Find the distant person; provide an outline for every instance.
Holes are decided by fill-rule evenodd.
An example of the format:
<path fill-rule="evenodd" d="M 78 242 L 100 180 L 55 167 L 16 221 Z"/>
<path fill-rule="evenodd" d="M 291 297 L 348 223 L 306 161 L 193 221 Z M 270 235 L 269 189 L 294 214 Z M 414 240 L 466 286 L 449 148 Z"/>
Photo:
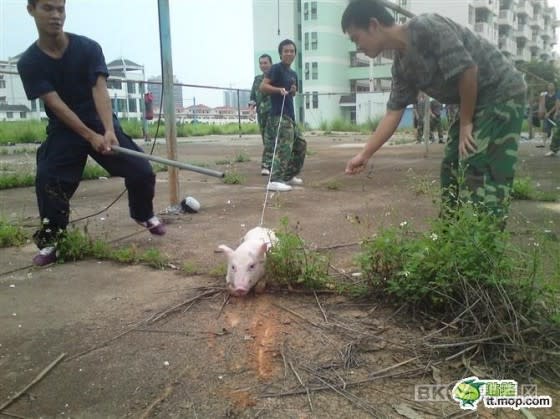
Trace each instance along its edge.
<path fill-rule="evenodd" d="M 111 146 L 116 145 L 134 150 L 141 150 L 122 130 L 112 111 L 107 86 L 108 71 L 101 47 L 94 41 L 86 37 L 64 32 L 65 12 L 65 0 L 28 0 L 27 11 L 34 18 L 39 37 L 22 55 L 17 65 L 28 100 L 42 99 L 49 119 L 46 140 L 37 151 L 36 193 L 41 221 L 41 227 L 34 235 L 34 240 L 41 251 L 32 259 L 35 265 L 42 266 L 56 261 L 56 247 L 69 222 L 69 202 L 79 184 L 88 155 L 92 157 L 112 175 L 124 177 L 128 192 L 130 216 L 156 236 L 165 234 L 165 226 L 153 213 L 153 202 L 155 187 L 155 174 L 146 159 L 111 153 Z"/>
<path fill-rule="evenodd" d="M 296 72 L 290 68 L 296 56 L 296 44 L 287 38 L 279 44 L 278 51 L 280 55 L 281 62 L 273 65 L 265 76 L 260 91 L 271 95 L 271 109 L 270 118 L 267 124 L 267 141 L 274 143 L 278 134 L 278 143 L 276 147 L 276 153 L 273 160 L 271 178 L 267 186 L 267 190 L 283 192 L 292 190 L 292 185 L 303 185 L 303 180 L 297 176 L 303 167 L 307 145 L 296 122 L 293 99 L 297 91 L 298 79 Z"/>
<path fill-rule="evenodd" d="M 458 114 L 459 112 L 458 105 L 454 104 L 446 104 L 446 114 L 448 130 L 454 124 L 457 119 L 458 121 Z"/>
<path fill-rule="evenodd" d="M 442 103 L 457 103 L 461 106 L 459 120 L 451 126 L 441 169 L 442 203 L 442 215 L 447 215 L 463 202 L 464 194 L 459 192 L 469 192 L 467 199 L 472 201 L 486 211 L 496 216 L 500 228 L 504 227 L 514 175 L 519 139 L 524 116 L 526 85 L 521 74 L 507 58 L 491 43 L 450 19 L 434 14 L 421 14 L 402 24 L 395 23 L 394 16 L 384 6 L 384 2 L 376 0 L 354 0 L 347 5 L 341 20 L 342 29 L 363 53 L 373 59 L 385 50 L 395 50 L 395 57 L 392 67 L 392 89 L 385 114 L 362 151 L 346 163 L 346 173 L 355 174 L 364 169 L 369 159 L 394 133 L 408 105 L 415 102 L 420 89 Z"/>
<path fill-rule="evenodd" d="M 539 111 L 541 119 L 543 119 L 543 131 L 546 137 L 546 138 L 550 138 L 552 134 L 552 130 L 555 125 L 556 115 L 558 111 L 557 108 L 557 94 L 556 87 L 554 83 L 548 83 L 546 92 L 540 96 L 539 103 Z"/>
<path fill-rule="evenodd" d="M 270 100 L 270 96 L 260 91 L 260 86 L 264 78 L 264 74 L 270 69 L 272 62 L 270 55 L 266 54 L 262 54 L 259 58 L 259 66 L 262 74 L 255 76 L 250 95 L 250 101 L 249 105 L 250 109 L 253 113 L 256 109 L 258 123 L 261 134 L 263 145 L 263 151 L 261 161 L 261 174 L 264 176 L 270 175 L 270 170 L 274 148 L 274 142 L 269 139 L 265 134 L 269 118 L 271 105 Z"/>
<path fill-rule="evenodd" d="M 417 97 L 416 103 L 413 105 L 413 109 L 414 119 L 416 130 L 416 143 L 422 143 L 423 141 L 424 121 L 426 97 L 424 93 L 420 92 Z"/>
<path fill-rule="evenodd" d="M 434 137 L 433 132 L 437 130 L 438 136 L 438 143 L 444 143 L 443 134 L 443 129 L 441 119 L 442 108 L 442 104 L 435 99 L 430 100 L 430 141 L 434 143 Z"/>

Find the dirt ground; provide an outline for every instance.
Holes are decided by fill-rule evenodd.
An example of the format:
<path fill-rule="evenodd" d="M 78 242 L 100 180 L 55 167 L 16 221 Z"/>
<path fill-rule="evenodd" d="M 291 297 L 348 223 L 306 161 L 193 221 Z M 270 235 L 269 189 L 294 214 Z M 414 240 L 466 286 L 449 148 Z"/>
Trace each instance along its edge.
<path fill-rule="evenodd" d="M 225 281 L 210 274 L 225 268 L 225 256 L 213 252 L 221 242 L 234 247 L 246 231 L 259 223 L 265 194 L 265 178 L 259 174 L 261 145 L 258 136 L 212 137 L 180 140 L 179 160 L 244 175 L 242 185 L 226 185 L 219 179 L 184 171 L 180 173 L 181 196 L 192 195 L 202 203 L 201 212 L 191 215 L 165 213 L 168 201 L 167 172 L 158 173 L 156 207 L 169 227 L 166 237 L 153 238 L 128 219 L 126 196 L 105 212 L 76 225 L 87 228 L 90 235 L 121 245 L 133 244 L 142 249 L 155 247 L 178 267 L 186 263 L 196 276 L 171 267 L 164 270 L 92 260 L 35 268 L 28 266 L 36 248 L 31 244 L 18 248 L 0 249 L 0 406 L 21 391 L 61 354 L 67 355 L 40 380 L 0 414 L 9 417 L 40 418 L 256 418 L 462 417 L 456 402 L 415 402 L 415 384 L 454 383 L 465 376 L 464 368 L 450 362 L 431 369 L 409 348 L 427 332 L 381 300 L 357 301 L 330 293 L 312 294 L 273 288 L 262 295 L 227 299 L 219 289 Z M 290 192 L 271 196 L 265 212 L 265 225 L 276 229 L 284 215 L 310 246 L 330 247 L 333 266 L 350 273 L 358 241 L 380 228 L 406 221 L 416 229 L 425 229 L 437 210 L 428 191 L 437 189 L 443 145 L 431 144 L 428 156 L 423 145 L 399 144 L 407 138 L 397 138 L 378 153 L 369 172 L 352 178 L 342 174 L 346 161 L 362 147 L 364 136 L 349 134 L 320 135 L 307 133 L 309 155 L 302 175 L 306 184 Z M 514 202 L 508 229 L 522 234 L 547 229 L 560 235 L 560 203 Z M 559 190 L 560 158 L 543 158 L 544 151 L 533 140 L 521 143 L 520 174 L 532 176 L 542 190 Z M 124 187 L 120 179 L 83 181 L 73 200 L 73 220 L 104 209 Z M 32 187 L 1 191 L 0 214 L 33 227 L 37 223 L 34 193 Z M 553 395 L 553 409 L 533 411 L 534 417 L 560 417 L 558 390 L 539 385 L 539 394 Z M 509 410 L 490 411 L 481 407 L 468 417 L 524 417 L 522 413 Z M 11 155 L 1 157 L 2 164 L 32 164 L 33 156 Z M 228 166 L 215 165 L 218 160 L 233 160 L 242 152 L 252 160 Z M 165 145 L 157 145 L 156 154 L 165 155 Z M 331 382 L 344 385 L 329 388 Z"/>

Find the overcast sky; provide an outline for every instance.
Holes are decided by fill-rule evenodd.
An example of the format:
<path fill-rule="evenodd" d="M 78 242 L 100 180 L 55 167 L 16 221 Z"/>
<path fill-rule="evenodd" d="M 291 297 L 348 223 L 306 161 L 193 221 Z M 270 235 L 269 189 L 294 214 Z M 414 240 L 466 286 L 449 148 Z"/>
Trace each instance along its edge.
<path fill-rule="evenodd" d="M 252 0 L 170 0 L 171 23 L 174 72 L 182 83 L 250 88 L 254 76 L 253 47 Z M 67 0 L 67 17 L 65 27 L 66 31 L 90 36 L 102 45 L 107 62 L 122 56 L 145 66 L 147 78 L 161 74 L 158 22 L 157 0 Z M 5 59 L 23 52 L 37 37 L 34 21 L 26 12 L 26 0 L 0 0 L 0 58 Z M 222 92 L 197 89 L 184 89 L 184 98 L 197 97 L 196 102 L 216 106 L 222 104 Z M 560 18 L 560 0 L 549 0 L 548 5 L 556 7 Z M 186 99 L 184 104 L 189 106 L 193 99 Z M 560 54 L 559 45 L 554 49 Z"/>
<path fill-rule="evenodd" d="M 250 88 L 254 77 L 253 48 L 252 0 L 170 0 L 173 59 L 174 72 L 182 83 L 245 88 Z M 93 38 L 102 46 L 107 62 L 122 56 L 144 66 L 148 77 L 161 75 L 157 0 L 67 0 L 65 30 Z M 5 59 L 23 52 L 37 37 L 34 21 L 26 12 L 27 0 L 0 0 L 0 58 Z M 196 96 L 197 103 L 210 102 L 211 107 L 221 105 L 223 94 L 219 91 L 184 89 L 184 97 Z M 185 100 L 185 105 L 190 105 L 189 100 Z"/>

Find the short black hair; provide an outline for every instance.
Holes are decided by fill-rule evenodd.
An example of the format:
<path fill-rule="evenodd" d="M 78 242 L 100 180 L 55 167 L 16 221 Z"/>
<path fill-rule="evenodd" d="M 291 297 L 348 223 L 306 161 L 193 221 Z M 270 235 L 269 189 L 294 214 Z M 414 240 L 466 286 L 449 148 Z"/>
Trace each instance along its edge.
<path fill-rule="evenodd" d="M 270 63 L 272 64 L 272 59 L 270 55 L 268 54 L 263 54 L 259 57 L 259 61 L 263 58 L 267 58 Z"/>
<path fill-rule="evenodd" d="M 28 6 L 36 7 L 37 4 L 39 0 L 28 0 Z"/>
<path fill-rule="evenodd" d="M 284 46 L 289 45 L 293 45 L 294 47 L 295 52 L 297 53 L 297 47 L 296 45 L 293 41 L 289 39 L 284 39 L 286 40 L 281 41 L 278 47 L 278 52 L 280 56 L 282 55 L 282 51 Z"/>
<path fill-rule="evenodd" d="M 393 16 L 386 8 L 383 4 L 376 0 L 351 0 L 344 12 L 341 21 L 342 30 L 345 34 L 351 25 L 361 29 L 368 29 L 371 18 L 376 18 L 383 26 L 392 26 L 395 24 L 395 20 Z"/>

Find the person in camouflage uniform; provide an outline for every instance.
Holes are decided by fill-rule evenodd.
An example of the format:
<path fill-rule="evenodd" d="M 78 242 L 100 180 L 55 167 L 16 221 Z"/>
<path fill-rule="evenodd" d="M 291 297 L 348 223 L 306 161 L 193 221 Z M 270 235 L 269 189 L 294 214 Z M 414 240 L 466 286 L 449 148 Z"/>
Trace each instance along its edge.
<path fill-rule="evenodd" d="M 437 130 L 438 136 L 438 143 L 444 143 L 443 136 L 443 131 L 441 119 L 442 104 L 433 98 L 430 102 L 430 113 L 431 111 L 430 120 L 430 141 L 434 143 L 434 137 L 433 132 Z"/>
<path fill-rule="evenodd" d="M 418 96 L 417 101 L 413 107 L 414 118 L 414 122 L 416 130 L 416 143 L 423 143 L 424 120 L 425 110 L 425 105 L 426 97 L 421 91 Z"/>
<path fill-rule="evenodd" d="M 270 116 L 267 126 L 267 136 L 274 144 L 277 138 L 276 151 L 272 161 L 270 181 L 267 186 L 267 190 L 278 191 L 290 191 L 293 185 L 303 185 L 303 180 L 297 176 L 303 167 L 306 151 L 306 142 L 300 130 L 295 121 L 295 115 L 293 99 L 297 91 L 298 81 L 297 73 L 290 68 L 296 54 L 296 47 L 293 41 L 286 39 L 279 44 L 278 51 L 282 62 L 273 65 L 265 75 L 261 88 L 262 92 L 271 95 L 271 107 Z"/>
<path fill-rule="evenodd" d="M 393 16 L 378 0 L 354 0 L 348 5 L 341 19 L 342 29 L 362 52 L 372 58 L 389 49 L 396 51 L 392 69 L 392 89 L 386 113 L 363 150 L 347 163 L 346 173 L 355 174 L 363 170 L 370 158 L 394 133 L 407 106 L 415 101 L 420 89 L 441 103 L 459 103 L 459 119 L 452 124 L 441 168 L 442 216 L 467 199 L 499 218 L 499 225 L 504 228 L 517 159 L 518 144 L 523 120 L 527 88 L 522 76 L 508 59 L 493 45 L 467 28 L 437 14 L 418 15 L 404 24 L 396 24 Z"/>
<path fill-rule="evenodd" d="M 266 130 L 270 112 L 270 95 L 260 92 L 260 86 L 264 78 L 264 74 L 270 69 L 272 62 L 270 55 L 266 54 L 262 54 L 259 58 L 259 67 L 262 73 L 262 74 L 255 76 L 251 90 L 249 107 L 252 111 L 256 109 L 258 123 L 263 143 L 263 151 L 261 161 L 261 175 L 269 175 L 273 155 L 274 143 L 270 141 L 270 138 L 266 136 Z"/>

